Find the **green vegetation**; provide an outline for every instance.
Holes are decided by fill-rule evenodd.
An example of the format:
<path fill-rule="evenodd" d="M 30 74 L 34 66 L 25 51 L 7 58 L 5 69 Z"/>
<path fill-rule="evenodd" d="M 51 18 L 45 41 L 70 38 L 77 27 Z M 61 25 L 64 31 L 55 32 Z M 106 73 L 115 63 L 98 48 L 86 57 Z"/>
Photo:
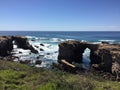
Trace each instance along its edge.
<path fill-rule="evenodd" d="M 92 73 L 86 74 L 82 74 L 80 75 L 76 74 L 72 74 L 68 73 L 58 70 L 48 70 L 41 68 L 29 67 L 26 65 L 14 62 L 12 62 L 4 60 L 0 60 L 0 90 L 120 90 L 120 83 L 116 81 L 114 81 L 106 80 L 101 77 L 97 75 L 93 75 Z"/>

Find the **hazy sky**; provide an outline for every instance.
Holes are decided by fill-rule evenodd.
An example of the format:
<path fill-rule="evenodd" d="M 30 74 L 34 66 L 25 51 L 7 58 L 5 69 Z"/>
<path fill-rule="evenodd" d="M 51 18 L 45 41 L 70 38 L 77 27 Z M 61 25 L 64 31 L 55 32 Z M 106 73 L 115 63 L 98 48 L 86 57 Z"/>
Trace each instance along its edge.
<path fill-rule="evenodd" d="M 120 31 L 120 0 L 0 0 L 0 30 L 39 30 L 43 31 L 47 30 L 56 30 L 61 31 L 59 30 L 72 31 L 86 31 L 101 30 L 108 31 L 115 30 Z"/>

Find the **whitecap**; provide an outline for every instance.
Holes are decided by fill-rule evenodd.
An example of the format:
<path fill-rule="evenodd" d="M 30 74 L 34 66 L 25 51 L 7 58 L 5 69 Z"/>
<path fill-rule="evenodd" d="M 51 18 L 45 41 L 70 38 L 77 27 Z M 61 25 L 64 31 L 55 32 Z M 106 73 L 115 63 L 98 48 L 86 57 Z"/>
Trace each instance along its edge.
<path fill-rule="evenodd" d="M 92 44 L 101 44 L 101 42 L 92 42 Z"/>
<path fill-rule="evenodd" d="M 98 40 L 101 42 L 106 42 L 110 44 L 113 44 L 117 41 L 113 40 Z"/>

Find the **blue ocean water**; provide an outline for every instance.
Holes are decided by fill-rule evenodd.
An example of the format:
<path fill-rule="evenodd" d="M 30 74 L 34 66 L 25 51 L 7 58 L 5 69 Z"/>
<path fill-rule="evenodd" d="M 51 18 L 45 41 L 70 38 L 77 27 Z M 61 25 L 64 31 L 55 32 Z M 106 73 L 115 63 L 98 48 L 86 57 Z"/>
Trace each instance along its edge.
<path fill-rule="evenodd" d="M 30 36 L 42 37 L 53 38 L 58 38 L 69 39 L 84 40 L 91 41 L 106 40 L 114 40 L 120 42 L 120 31 L 0 31 L 0 33 L 1 37 L 3 35 L 15 35 Z"/>
<path fill-rule="evenodd" d="M 28 54 L 31 52 L 28 50 L 24 50 L 20 48 L 16 48 L 18 47 L 15 45 L 14 46 L 14 51 L 13 49 L 14 56 L 20 57 L 18 58 L 21 60 L 31 60 L 32 64 L 33 62 L 35 63 L 37 57 L 41 57 L 38 59 L 42 60 L 42 65 L 41 63 L 40 67 L 46 67 L 47 65 L 52 63 L 55 62 L 57 63 L 58 49 L 59 49 L 58 44 L 63 41 L 70 40 L 81 40 L 90 42 L 95 43 L 101 43 L 101 41 L 109 42 L 110 44 L 115 43 L 120 44 L 120 31 L 0 31 L 0 36 L 8 35 L 10 36 L 14 35 L 15 36 L 27 36 L 29 40 L 29 43 L 40 53 L 36 54 Z M 83 61 L 86 67 L 89 67 L 89 62 L 90 62 L 89 58 L 90 50 L 88 49 L 86 49 L 83 55 Z M 40 46 L 40 44 L 44 44 L 44 46 Z M 40 50 L 41 48 L 42 50 L 42 51 Z M 18 53 L 21 52 L 23 53 Z M 36 47 L 37 45 L 37 49 Z M 16 59 L 15 61 L 17 61 Z"/>

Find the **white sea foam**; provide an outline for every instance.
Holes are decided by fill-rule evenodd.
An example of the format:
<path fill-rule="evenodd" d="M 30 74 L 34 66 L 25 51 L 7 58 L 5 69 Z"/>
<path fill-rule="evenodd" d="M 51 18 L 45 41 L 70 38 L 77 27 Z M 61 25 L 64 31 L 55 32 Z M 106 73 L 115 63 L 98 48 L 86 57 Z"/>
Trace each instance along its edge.
<path fill-rule="evenodd" d="M 58 38 L 51 38 L 50 41 L 53 42 L 59 42 L 61 40 Z"/>
<path fill-rule="evenodd" d="M 13 48 L 17 48 L 17 45 L 13 45 Z"/>
<path fill-rule="evenodd" d="M 90 65 L 89 67 L 90 59 L 90 49 L 86 48 L 83 54 L 83 62 L 84 64 L 86 69 L 89 69 Z"/>
<path fill-rule="evenodd" d="M 48 65 L 54 62 L 57 63 L 58 52 L 59 46 L 58 48 L 58 43 L 63 42 L 61 41 L 76 40 L 74 39 L 70 39 L 54 38 L 49 38 L 39 37 L 31 36 L 27 36 L 30 44 L 40 53 L 36 54 L 33 54 L 30 50 L 26 50 L 19 48 L 18 49 L 16 45 L 14 45 L 14 48 L 12 53 L 15 55 L 13 56 L 19 57 L 19 60 L 24 60 L 22 61 L 27 60 L 31 60 L 31 65 L 34 65 L 37 67 L 45 67 L 50 66 Z M 89 67 L 89 63 L 88 65 L 89 61 L 90 63 L 89 58 L 90 50 L 88 49 L 87 48 L 83 54 L 83 60 L 84 58 L 83 62 L 88 64 L 85 65 L 87 66 L 85 67 Z M 40 60 L 42 61 L 41 65 L 35 65 L 36 62 L 36 60 Z M 94 42 L 92 43 L 99 44 L 101 43 L 101 41 L 97 42 Z M 18 60 L 18 59 L 13 60 L 17 62 Z M 85 40 L 81 40 L 84 42 L 85 42 Z"/>
<path fill-rule="evenodd" d="M 101 42 L 92 42 L 92 44 L 101 44 Z"/>
<path fill-rule="evenodd" d="M 112 44 L 116 43 L 116 40 L 98 40 L 101 42 L 109 42 L 107 43 Z"/>
<path fill-rule="evenodd" d="M 45 67 L 49 65 L 47 64 L 51 64 L 53 62 L 57 62 L 58 50 L 58 43 L 62 41 L 64 41 L 64 39 L 56 38 L 49 38 L 39 37 L 31 36 L 27 36 L 27 37 L 29 41 L 29 42 L 33 47 L 34 48 L 40 53 L 36 54 L 31 53 L 31 52 L 30 50 L 26 50 L 19 48 L 17 48 L 17 45 L 14 45 L 12 53 L 14 54 L 12 55 L 20 58 L 18 59 L 23 61 L 27 60 L 31 60 L 31 63 L 35 64 L 36 60 L 39 59 L 37 60 L 42 60 L 42 61 L 41 65 L 34 65 L 37 67 Z M 18 61 L 17 57 L 14 61 L 18 62 L 16 61 Z"/>
<path fill-rule="evenodd" d="M 74 39 L 66 39 L 63 41 L 67 40 L 66 41 L 72 40 L 76 40 Z"/>

